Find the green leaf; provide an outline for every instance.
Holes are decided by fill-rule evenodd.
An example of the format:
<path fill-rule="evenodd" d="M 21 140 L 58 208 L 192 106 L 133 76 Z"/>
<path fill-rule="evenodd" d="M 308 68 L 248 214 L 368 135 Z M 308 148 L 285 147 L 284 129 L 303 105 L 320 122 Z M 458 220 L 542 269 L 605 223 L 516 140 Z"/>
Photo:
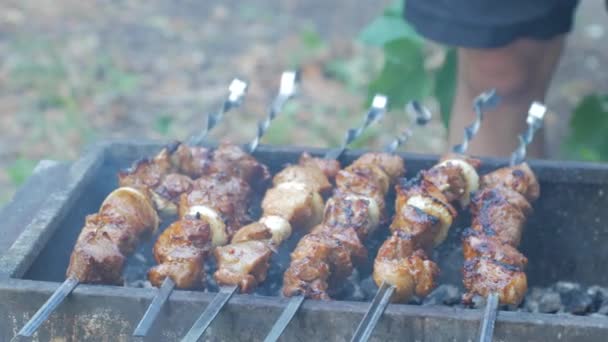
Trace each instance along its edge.
<path fill-rule="evenodd" d="M 16 186 L 21 185 L 26 179 L 30 177 L 32 173 L 34 168 L 37 164 L 37 160 L 32 160 L 20 157 L 13 162 L 7 169 L 7 172 L 12 183 Z"/>
<path fill-rule="evenodd" d="M 431 78 L 424 68 L 424 56 L 420 43 L 407 39 L 400 39 L 389 43 L 385 45 L 385 64 L 379 76 L 370 85 L 368 89 L 368 100 L 370 101 L 374 94 L 381 93 L 389 97 L 389 106 L 392 108 L 402 108 L 409 101 L 413 99 L 422 99 L 430 95 L 431 85 L 432 85 Z"/>
<path fill-rule="evenodd" d="M 579 104 L 574 111 L 570 123 L 570 130 L 568 138 L 564 147 L 565 152 L 571 156 L 580 159 L 595 161 L 608 160 L 608 136 L 605 131 L 608 131 L 608 95 L 591 95 L 584 98 Z"/>
<path fill-rule="evenodd" d="M 386 16 L 380 16 L 373 20 L 369 25 L 365 27 L 359 35 L 358 39 L 365 44 L 373 46 L 382 46 L 392 41 L 402 39 L 408 39 L 414 41 L 422 42 L 423 40 L 415 31 L 402 17 Z"/>
<path fill-rule="evenodd" d="M 446 58 L 442 66 L 436 74 L 434 92 L 435 92 L 435 96 L 439 102 L 442 122 L 447 129 L 449 125 L 456 87 L 457 69 L 457 53 L 455 49 L 450 49 L 447 53 Z"/>
<path fill-rule="evenodd" d="M 323 47 L 324 42 L 320 35 L 313 29 L 307 28 L 309 29 L 305 29 L 300 32 L 300 39 L 305 47 L 311 50 L 315 50 L 320 48 Z"/>
<path fill-rule="evenodd" d="M 385 8 L 384 12 L 384 16 L 403 17 L 404 11 L 405 1 L 403 0 L 394 0 Z"/>
<path fill-rule="evenodd" d="M 165 136 L 169 134 L 171 126 L 173 122 L 173 118 L 171 116 L 167 115 L 161 115 L 155 120 L 154 125 L 154 130 L 161 134 Z"/>

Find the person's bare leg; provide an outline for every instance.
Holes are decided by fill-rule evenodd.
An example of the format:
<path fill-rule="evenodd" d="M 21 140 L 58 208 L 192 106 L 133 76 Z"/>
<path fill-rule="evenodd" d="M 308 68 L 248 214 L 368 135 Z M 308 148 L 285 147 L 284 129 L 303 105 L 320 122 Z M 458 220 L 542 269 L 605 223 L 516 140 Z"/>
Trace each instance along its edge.
<path fill-rule="evenodd" d="M 472 104 L 475 97 L 487 89 L 496 88 L 501 98 L 500 106 L 485 115 L 480 132 L 470 145 L 469 153 L 482 156 L 508 156 L 517 145 L 517 135 L 525 129 L 525 116 L 532 101 L 536 100 L 543 101 L 562 50 L 564 37 L 560 36 L 551 40 L 539 41 L 528 39 L 520 39 L 504 47 L 495 49 L 459 49 L 458 77 L 456 95 L 449 131 L 450 146 L 460 142 L 463 136 L 463 128 L 474 119 Z M 534 157 L 543 157 L 544 148 L 542 131 L 541 130 L 528 150 L 528 155 Z"/>

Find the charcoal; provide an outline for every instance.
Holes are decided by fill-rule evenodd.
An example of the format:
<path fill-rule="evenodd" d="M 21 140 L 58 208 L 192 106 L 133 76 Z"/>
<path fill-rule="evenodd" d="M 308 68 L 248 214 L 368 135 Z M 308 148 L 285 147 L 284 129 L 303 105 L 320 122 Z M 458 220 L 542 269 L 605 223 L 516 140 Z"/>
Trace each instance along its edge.
<path fill-rule="evenodd" d="M 608 289 L 598 286 L 592 286 L 587 289 L 587 294 L 591 297 L 593 301 L 591 311 L 598 311 L 604 304 L 608 304 Z"/>
<path fill-rule="evenodd" d="M 576 283 L 564 281 L 559 281 L 554 285 L 554 289 L 561 295 L 569 293 L 573 291 L 582 291 L 581 286 L 581 285 Z"/>
<path fill-rule="evenodd" d="M 476 295 L 472 298 L 472 307 L 476 309 L 481 309 L 485 308 L 486 304 L 486 298 L 482 296 Z"/>
<path fill-rule="evenodd" d="M 545 313 L 554 313 L 559 311 L 562 307 L 561 297 L 560 294 L 552 290 L 548 290 L 542 294 L 538 303 L 538 312 Z"/>
<path fill-rule="evenodd" d="M 591 308 L 593 301 L 592 297 L 584 291 L 579 288 L 566 292 L 560 294 L 562 302 L 564 306 L 564 311 L 575 314 L 580 315 L 587 313 Z"/>
<path fill-rule="evenodd" d="M 597 311 L 598 314 L 604 315 L 608 315 L 608 304 L 605 304 L 601 306 Z"/>
<path fill-rule="evenodd" d="M 360 287 L 364 294 L 366 298 L 370 299 L 373 298 L 378 289 L 378 288 L 373 279 L 371 276 L 369 276 L 362 280 L 360 284 Z"/>
<path fill-rule="evenodd" d="M 438 287 L 427 296 L 423 301 L 423 305 L 450 305 L 450 306 L 458 304 L 460 301 L 461 294 L 459 290 L 456 286 L 445 284 Z"/>
<path fill-rule="evenodd" d="M 524 307 L 526 311 L 534 313 L 538 313 L 539 311 L 539 307 L 540 299 L 541 299 L 545 289 L 537 288 L 536 287 L 529 290 L 525 298 Z"/>

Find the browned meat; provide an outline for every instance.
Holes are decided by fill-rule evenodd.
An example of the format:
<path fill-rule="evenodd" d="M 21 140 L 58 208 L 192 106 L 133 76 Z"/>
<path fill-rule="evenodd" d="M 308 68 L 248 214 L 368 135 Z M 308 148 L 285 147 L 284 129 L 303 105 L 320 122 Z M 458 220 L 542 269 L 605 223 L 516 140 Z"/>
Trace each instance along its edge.
<path fill-rule="evenodd" d="M 384 242 L 375 260 L 373 278 L 378 286 L 385 282 L 396 287 L 392 300 L 396 302 L 407 302 L 413 295 L 426 296 L 434 287 L 434 278 L 440 273 L 437 265 L 428 259 L 425 253 L 430 253 L 433 247 L 438 245 L 444 241 L 457 213 L 451 203 L 460 202 L 461 207 L 468 205 L 470 193 L 476 190 L 479 184 L 479 180 L 476 170 L 480 161 L 453 154 L 443 156 L 439 163 L 410 181 L 403 180 L 396 185 L 397 196 L 395 206 L 395 214 L 391 226 L 392 235 Z"/>
<path fill-rule="evenodd" d="M 211 232 L 210 225 L 203 220 L 192 218 L 185 218 L 170 225 L 160 236 L 154 246 L 154 256 L 156 261 L 159 265 L 152 268 L 148 273 L 148 277 L 151 283 L 155 286 L 160 286 L 166 277 L 170 277 L 176 284 L 177 288 L 199 288 L 203 286 L 203 282 L 205 275 L 203 267 L 203 260 L 208 253 L 211 247 Z"/>
<path fill-rule="evenodd" d="M 252 292 L 259 283 L 265 280 L 269 266 L 269 260 L 272 254 L 272 250 L 268 246 L 266 242 L 253 240 L 238 243 L 234 243 L 226 246 L 216 248 L 214 253 L 218 266 L 218 271 L 213 275 L 219 285 L 238 285 L 241 291 L 246 293 Z"/>
<path fill-rule="evenodd" d="M 487 236 L 482 232 L 468 228 L 463 234 L 463 252 L 465 260 L 469 260 L 479 257 L 486 257 L 506 264 L 515 266 L 522 269 L 527 265 L 527 258 L 514 247 L 505 243 L 495 236 Z"/>
<path fill-rule="evenodd" d="M 434 245 L 434 240 L 440 229 L 440 220 L 435 216 L 426 213 L 422 210 L 416 207 L 410 205 L 406 205 L 399 208 L 396 212 L 390 228 L 393 233 L 398 232 L 402 232 L 409 236 L 415 246 L 429 252 Z"/>
<path fill-rule="evenodd" d="M 370 166 L 369 169 L 362 168 L 358 169 L 341 170 L 336 177 L 336 185 L 338 189 L 345 193 L 367 197 L 373 200 L 377 205 L 381 214 L 380 221 L 383 222 L 386 220 L 386 205 L 384 195 L 388 190 L 389 179 L 383 171 L 378 166 Z"/>
<path fill-rule="evenodd" d="M 447 236 L 450 227 L 457 214 L 455 208 L 449 203 L 446 197 L 433 183 L 423 178 L 399 183 L 396 189 L 397 195 L 395 207 L 395 216 L 391 225 L 392 229 L 399 229 L 417 235 L 413 240 L 423 243 L 417 247 L 427 250 L 442 243 Z M 411 207 L 418 209 L 428 215 L 432 216 L 437 219 L 435 220 L 423 216 Z M 433 244 L 428 244 L 431 240 Z"/>
<path fill-rule="evenodd" d="M 303 295 L 309 298 L 320 299 L 329 299 L 327 292 L 329 284 L 335 284 L 352 273 L 353 267 L 349 251 L 341 242 L 328 234 L 318 233 L 311 233 L 303 237 L 299 242 L 295 250 L 291 255 L 292 262 L 284 275 L 283 292 L 285 296 Z"/>
<path fill-rule="evenodd" d="M 198 147 L 190 147 L 176 142 L 166 146 L 153 159 L 143 159 L 135 163 L 130 169 L 118 173 L 119 186 L 128 186 L 138 189 L 152 200 L 157 210 L 164 215 L 176 215 L 177 207 L 180 194 L 191 190 L 191 176 L 208 172 L 208 167 L 203 165 L 211 165 L 211 153 L 206 149 Z"/>
<path fill-rule="evenodd" d="M 273 178 L 273 184 L 275 187 L 281 184 L 290 183 L 298 183 L 305 184 L 314 192 L 325 196 L 332 188 L 332 186 L 325 175 L 322 170 L 317 167 L 313 166 L 292 165 L 286 167 Z"/>
<path fill-rule="evenodd" d="M 298 164 L 304 166 L 308 166 L 315 167 L 319 169 L 323 172 L 330 182 L 334 181 L 337 174 L 341 168 L 340 163 L 336 160 L 332 159 L 318 158 L 311 157 L 308 153 L 303 153 L 300 158 Z"/>
<path fill-rule="evenodd" d="M 293 227 L 307 229 L 319 223 L 322 217 L 323 209 L 323 200 L 319 193 L 312 187 L 308 187 L 308 183 L 292 182 L 285 183 L 279 183 L 267 191 L 262 202 L 262 208 L 265 216 L 273 215 L 281 217 L 290 222 Z"/>
<path fill-rule="evenodd" d="M 352 165 L 354 166 L 363 165 L 376 165 L 380 167 L 388 176 L 393 181 L 397 179 L 402 176 L 405 172 L 405 168 L 404 163 L 402 158 L 396 155 L 392 154 L 376 152 L 371 152 L 363 155 L 355 161 Z"/>
<path fill-rule="evenodd" d="M 202 177 L 194 181 L 192 191 L 187 194 L 182 194 L 180 201 L 179 214 L 181 218 L 198 213 L 205 216 L 206 212 L 201 211 L 201 207 L 212 209 L 225 225 L 224 232 L 228 239 L 242 226 L 251 221 L 248 212 L 252 190 L 247 183 L 241 179 L 224 173 L 213 173 L 213 174 Z"/>
<path fill-rule="evenodd" d="M 139 238 L 156 230 L 160 221 L 149 199 L 138 190 L 132 188 L 122 187 L 111 193 L 102 204 L 98 213 L 87 217 L 86 223 L 79 236 L 71 256 L 69 266 L 66 273 L 66 277 L 73 277 L 84 283 L 97 283 L 118 284 L 122 281 L 121 275 L 126 255 L 132 252 Z"/>
<path fill-rule="evenodd" d="M 471 208 L 473 218 L 472 227 L 478 231 L 482 231 L 487 235 L 492 236 L 496 236 L 504 243 L 514 246 L 518 246 L 520 242 L 527 215 L 531 212 L 531 207 L 524 197 L 516 192 L 507 188 L 486 188 L 477 193 L 473 201 Z"/>
<path fill-rule="evenodd" d="M 378 284 L 385 282 L 396 287 L 392 299 L 393 302 L 404 302 L 410 299 L 414 295 L 421 297 L 428 295 L 435 286 L 434 279 L 438 274 L 439 270 L 436 264 L 427 258 L 425 253 L 420 249 L 415 250 L 415 244 L 411 239 L 409 235 L 398 231 L 392 234 L 382 245 L 374 262 L 373 279 Z"/>
<path fill-rule="evenodd" d="M 237 231 L 231 240 L 231 244 L 249 241 L 257 240 L 262 241 L 266 241 L 271 240 L 273 235 L 272 230 L 261 222 L 254 222 L 244 226 Z"/>
<path fill-rule="evenodd" d="M 266 187 L 271 177 L 268 168 L 238 146 L 227 143 L 223 143 L 214 151 L 213 160 L 212 171 L 228 173 L 233 176 L 241 179 L 255 189 L 260 190 Z"/>
<path fill-rule="evenodd" d="M 526 275 L 521 268 L 504 263 L 485 257 L 479 257 L 465 261 L 463 272 L 463 283 L 468 292 L 463 298 L 464 303 L 470 303 L 474 295 L 480 295 L 486 297 L 491 293 L 498 293 L 500 302 L 502 304 L 519 305 L 523 299 L 527 290 L 527 280 Z"/>
<path fill-rule="evenodd" d="M 463 297 L 464 303 L 470 303 L 475 295 L 487 296 L 491 293 L 498 293 L 501 304 L 519 305 L 523 299 L 527 288 L 527 280 L 524 268 L 528 260 L 516 248 L 520 242 L 522 233 L 527 217 L 532 210 L 529 200 L 535 200 L 539 195 L 539 186 L 534 175 L 527 165 L 523 164 L 518 166 L 499 169 L 481 178 L 483 189 L 476 193 L 471 208 L 473 219 L 472 229 L 466 231 L 463 240 L 463 250 L 465 258 L 465 264 L 463 270 L 463 281 L 468 293 Z"/>
<path fill-rule="evenodd" d="M 369 197 L 345 193 L 341 191 L 337 191 L 332 198 L 327 201 L 325 208 L 323 221 L 325 226 L 343 229 L 352 228 L 356 232 L 360 239 L 364 240 L 370 234 L 379 226 L 381 213 L 377 202 Z"/>
<path fill-rule="evenodd" d="M 481 188 L 493 188 L 498 186 L 502 186 L 514 190 L 524 196 L 529 201 L 535 201 L 540 195 L 540 187 L 535 175 L 526 162 L 513 167 L 507 167 L 497 170 L 482 177 L 481 182 Z"/>
<path fill-rule="evenodd" d="M 243 227 L 234 234 L 230 245 L 217 248 L 214 253 L 218 263 L 218 269 L 214 275 L 218 283 L 224 285 L 239 285 L 241 292 L 251 292 L 261 282 L 265 280 L 269 265 L 269 259 L 273 250 L 292 234 L 292 229 L 307 229 L 319 223 L 323 213 L 323 201 L 322 194 L 329 192 L 331 185 L 327 176 L 332 174 L 338 163 L 317 159 L 304 154 L 300 159 L 300 164 L 288 166 L 276 175 L 273 180 L 274 187 L 267 191 L 262 202 L 263 216 L 259 221 Z"/>
<path fill-rule="evenodd" d="M 301 239 L 291 257 L 291 263 L 284 275 L 283 295 L 287 296 L 303 295 L 309 298 L 320 299 L 330 299 L 329 292 L 343 284 L 346 277 L 350 276 L 355 264 L 367 259 L 367 251 L 361 241 L 371 234 L 384 219 L 385 211 L 385 197 L 389 187 L 404 171 L 403 162 L 401 158 L 387 154 L 375 153 L 362 156 L 347 168 L 338 172 L 336 178 L 336 185 L 338 189 L 327 202 L 324 214 L 324 222 Z"/>
<path fill-rule="evenodd" d="M 211 167 L 213 163 L 213 159 L 214 151 L 203 147 L 192 147 L 176 142 L 177 146 L 174 153 L 172 153 L 171 158 L 172 163 L 179 172 L 192 178 L 197 178 L 209 173 L 211 173 Z"/>
<path fill-rule="evenodd" d="M 351 227 L 334 227 L 327 225 L 325 222 L 317 226 L 312 230 L 311 234 L 317 234 L 326 235 L 336 240 L 347 248 L 350 254 L 353 264 L 362 264 L 367 260 L 368 252 L 362 242 L 362 240 L 356 230 Z"/>

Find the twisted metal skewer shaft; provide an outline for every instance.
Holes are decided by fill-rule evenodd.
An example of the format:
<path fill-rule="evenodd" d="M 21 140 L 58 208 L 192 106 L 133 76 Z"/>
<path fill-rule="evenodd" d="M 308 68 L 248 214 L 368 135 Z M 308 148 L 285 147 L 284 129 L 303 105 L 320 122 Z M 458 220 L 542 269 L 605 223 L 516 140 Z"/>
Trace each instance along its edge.
<path fill-rule="evenodd" d="M 229 93 L 226 99 L 223 103 L 219 111 L 207 115 L 205 125 L 202 131 L 198 135 L 194 136 L 190 139 L 190 146 L 196 146 L 201 145 L 207 135 L 223 118 L 226 113 L 231 110 L 240 106 L 246 93 L 248 86 L 247 82 L 241 80 L 235 77 L 229 86 Z"/>
<path fill-rule="evenodd" d="M 543 120 L 547 110 L 544 104 L 534 101 L 528 111 L 528 115 L 526 121 L 528 126 L 524 134 L 518 135 L 519 144 L 511 156 L 510 165 L 513 166 L 525 162 L 527 151 L 527 147 L 532 141 L 537 130 L 541 128 L 543 124 Z M 484 312 L 480 326 L 479 337 L 479 342 L 492 342 L 494 330 L 498 313 L 499 299 L 498 293 L 493 292 L 488 295 Z"/>
<path fill-rule="evenodd" d="M 346 133 L 344 140 L 341 146 L 333 150 L 330 150 L 325 156 L 326 159 L 337 159 L 346 149 L 351 143 L 361 136 L 366 129 L 373 123 L 379 120 L 384 116 L 388 102 L 387 96 L 380 94 L 376 94 L 362 124 L 358 127 L 349 129 Z"/>
<path fill-rule="evenodd" d="M 265 119 L 258 123 L 258 127 L 256 136 L 251 143 L 248 144 L 247 151 L 250 153 L 254 152 L 257 148 L 261 139 L 266 133 L 270 125 L 271 121 L 275 119 L 282 110 L 287 101 L 295 95 L 297 90 L 297 85 L 299 77 L 296 71 L 285 71 L 282 75 L 278 94 L 273 101 L 269 109 L 269 111 Z"/>
<path fill-rule="evenodd" d="M 526 159 L 527 147 L 532 141 L 537 130 L 542 128 L 544 116 L 547 110 L 546 106 L 539 102 L 533 102 L 529 109 L 526 121 L 528 126 L 524 134 L 518 136 L 519 144 L 516 150 L 511 155 L 510 165 L 516 165 L 522 163 Z"/>
<path fill-rule="evenodd" d="M 395 287 L 383 281 L 363 318 L 351 338 L 351 342 L 364 342 L 369 340 L 380 318 L 386 309 L 394 292 Z M 418 126 L 424 126 L 432 119 L 432 113 L 428 109 L 416 101 L 410 101 L 406 107 L 406 111 L 412 116 L 412 121 Z M 407 142 L 412 134 L 412 130 L 408 128 L 387 146 L 385 152 L 393 154 L 399 146 Z"/>
<path fill-rule="evenodd" d="M 460 145 L 455 145 L 452 150 L 456 153 L 464 154 L 469 147 L 469 143 L 479 131 L 484 115 L 484 111 L 491 109 L 497 106 L 500 99 L 495 90 L 494 89 L 481 93 L 474 101 L 473 107 L 476 117 L 473 123 L 465 128 L 463 141 Z"/>
<path fill-rule="evenodd" d="M 414 123 L 419 126 L 424 126 L 430 121 L 432 117 L 432 113 L 427 108 L 422 105 L 417 101 L 410 101 L 406 106 L 406 110 L 412 118 Z M 403 132 L 396 137 L 392 142 L 388 144 L 384 150 L 388 153 L 394 153 L 399 147 L 407 142 L 413 133 L 410 128 L 406 128 Z"/>

